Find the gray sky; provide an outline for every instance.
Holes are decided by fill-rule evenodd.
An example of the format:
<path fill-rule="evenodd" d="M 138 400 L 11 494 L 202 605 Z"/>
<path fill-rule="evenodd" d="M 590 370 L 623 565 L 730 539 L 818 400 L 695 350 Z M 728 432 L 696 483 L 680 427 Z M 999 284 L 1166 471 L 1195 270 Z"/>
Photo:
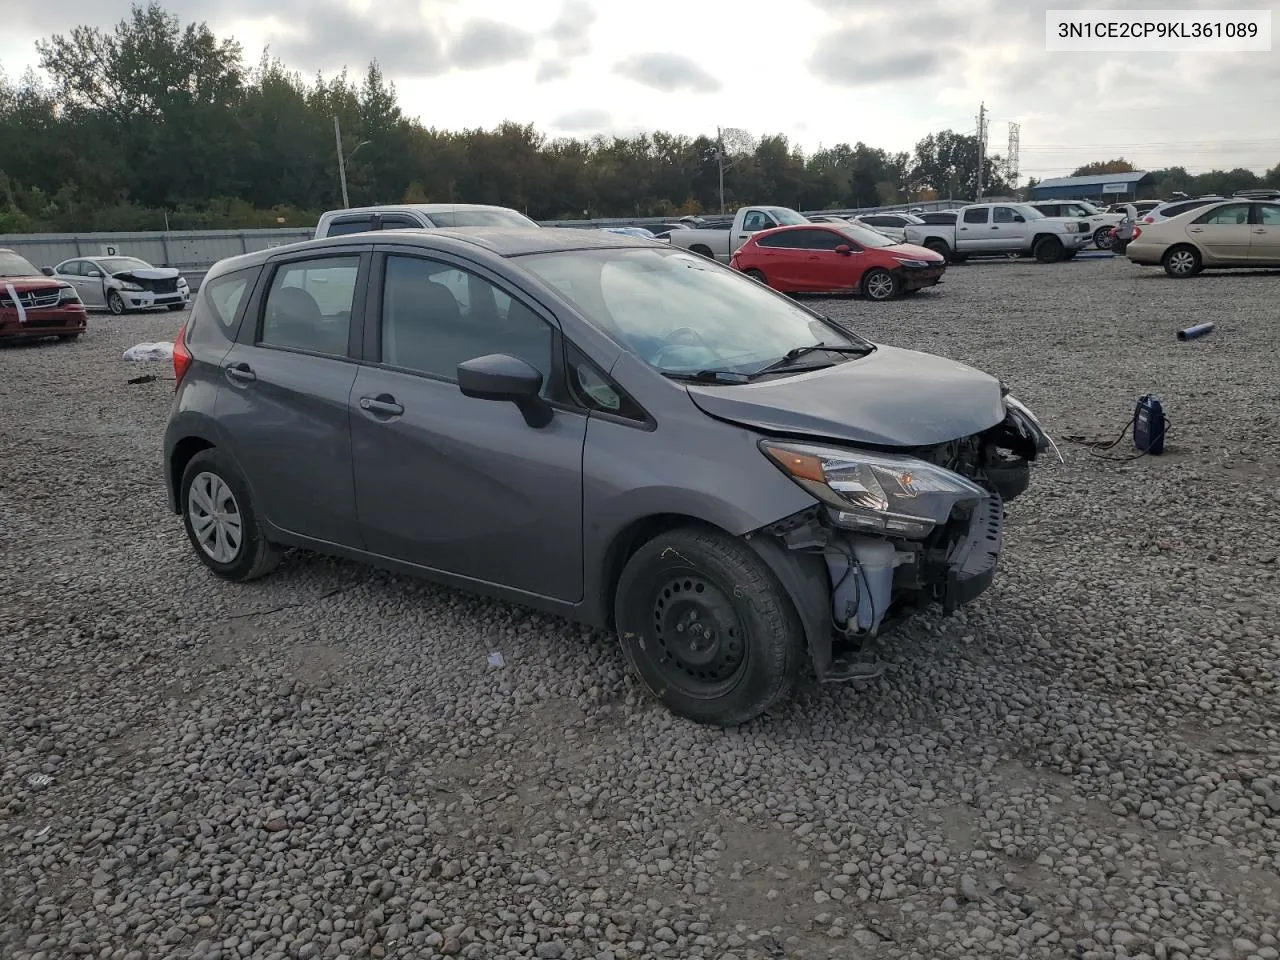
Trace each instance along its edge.
<path fill-rule="evenodd" d="M 1064 175 L 1082 163 L 1122 156 L 1144 169 L 1180 164 L 1193 171 L 1244 166 L 1260 171 L 1280 162 L 1280 47 L 1257 53 L 1048 53 L 1045 48 L 1045 10 L 1073 5 L 1045 0 L 793 0 L 785 8 L 760 2 L 769 17 L 750 16 L 751 5 L 652 0 L 642 5 L 599 0 L 225 0 L 216 6 L 199 0 L 169 0 L 165 8 L 185 21 L 204 18 L 217 33 L 241 41 L 247 61 L 256 63 L 264 47 L 306 75 L 337 73 L 344 65 L 357 77 L 374 57 L 397 86 L 404 110 L 436 128 L 491 127 L 504 120 L 533 123 L 551 135 L 582 136 L 659 129 L 691 135 L 730 125 L 760 134 L 783 133 L 807 150 L 844 141 L 909 151 L 919 138 L 944 128 L 973 132 L 980 100 L 988 107 L 990 151 L 1005 153 L 1009 121 L 1020 122 L 1022 177 Z M 12 79 L 36 62 L 35 40 L 85 24 L 109 28 L 125 14 L 125 4 L 87 0 L 55 0 L 7 9 L 0 41 L 0 65 Z M 1124 2 L 1089 0 L 1090 9 L 1274 9 L 1274 1 Z"/>

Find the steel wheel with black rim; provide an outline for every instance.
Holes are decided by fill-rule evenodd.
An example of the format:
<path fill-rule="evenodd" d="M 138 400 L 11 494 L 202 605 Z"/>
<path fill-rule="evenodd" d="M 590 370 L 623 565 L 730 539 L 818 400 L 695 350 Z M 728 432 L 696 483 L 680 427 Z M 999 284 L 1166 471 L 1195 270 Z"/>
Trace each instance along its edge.
<path fill-rule="evenodd" d="M 121 315 L 125 313 L 127 308 L 123 299 L 118 291 L 113 290 L 108 294 L 107 301 L 107 305 L 110 312 L 115 315 Z"/>
<path fill-rule="evenodd" d="M 875 268 L 867 273 L 863 281 L 863 292 L 869 299 L 880 301 L 891 299 L 897 295 L 899 291 L 898 279 L 890 272 L 882 268 Z"/>
<path fill-rule="evenodd" d="M 615 596 L 615 620 L 626 659 L 653 696 L 678 715 L 703 723 L 729 727 L 756 718 L 793 691 L 804 649 L 802 629 L 789 597 L 760 557 L 746 543 L 715 530 L 687 527 L 663 534 L 639 548 L 624 567 Z"/>
<path fill-rule="evenodd" d="M 1162 264 L 1167 274 L 1172 277 L 1181 279 L 1193 276 L 1201 271 L 1201 259 L 1197 250 L 1193 247 L 1186 245 L 1181 245 L 1172 248 L 1166 252 L 1162 259 Z"/>
<path fill-rule="evenodd" d="M 180 500 L 185 529 L 199 559 L 218 576 L 231 581 L 247 581 L 264 575 L 276 566 L 280 554 L 265 538 L 254 514 L 247 487 L 236 470 L 224 461 L 216 449 L 207 449 L 197 453 L 186 465 L 180 487 Z"/>

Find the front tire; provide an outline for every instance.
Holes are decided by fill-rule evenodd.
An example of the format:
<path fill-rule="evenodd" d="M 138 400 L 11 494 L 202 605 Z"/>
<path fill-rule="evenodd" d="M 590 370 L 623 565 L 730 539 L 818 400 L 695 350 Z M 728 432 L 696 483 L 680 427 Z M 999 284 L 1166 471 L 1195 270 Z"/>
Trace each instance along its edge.
<path fill-rule="evenodd" d="M 1100 250 L 1110 250 L 1114 240 L 1110 232 L 1112 228 L 1104 226 L 1097 229 L 1093 235 L 1093 241 L 1095 246 Z"/>
<path fill-rule="evenodd" d="M 1162 258 L 1162 266 L 1170 277 L 1177 279 L 1184 279 L 1194 276 L 1202 270 L 1202 262 L 1199 252 L 1193 247 L 1185 244 L 1176 246 L 1167 251 Z"/>
<path fill-rule="evenodd" d="M 118 316 L 122 315 L 126 312 L 127 308 L 119 292 L 113 290 L 108 294 L 107 301 L 107 305 L 110 312 L 114 315 Z"/>
<path fill-rule="evenodd" d="M 172 303 L 167 305 L 168 310 L 171 312 L 176 312 L 185 308 L 185 304 L 181 303 Z"/>
<path fill-rule="evenodd" d="M 700 723 L 731 727 L 754 719 L 793 693 L 804 651 L 802 626 L 789 598 L 766 564 L 742 541 L 711 529 L 685 527 L 660 535 L 637 550 L 623 569 L 615 595 L 616 626 L 626 660 L 652 695 L 675 714 Z"/>
<path fill-rule="evenodd" d="M 198 558 L 216 575 L 228 581 L 243 582 L 255 579 L 269 573 L 279 562 L 279 551 L 267 541 L 258 522 L 245 482 L 238 472 L 215 448 L 199 451 L 189 462 L 183 472 L 180 488 L 180 499 L 185 530 Z"/>
<path fill-rule="evenodd" d="M 60 334 L 58 336 L 58 341 L 74 341 L 78 339 L 81 334 L 77 332 L 78 333 Z"/>
<path fill-rule="evenodd" d="M 1043 237 L 1034 245 L 1033 252 L 1036 260 L 1041 263 L 1053 263 L 1062 260 L 1066 249 L 1057 237 Z"/>
<path fill-rule="evenodd" d="M 900 285 L 897 277 L 887 270 L 879 267 L 867 272 L 862 285 L 864 295 L 870 300 L 881 301 L 892 299 L 900 293 Z"/>

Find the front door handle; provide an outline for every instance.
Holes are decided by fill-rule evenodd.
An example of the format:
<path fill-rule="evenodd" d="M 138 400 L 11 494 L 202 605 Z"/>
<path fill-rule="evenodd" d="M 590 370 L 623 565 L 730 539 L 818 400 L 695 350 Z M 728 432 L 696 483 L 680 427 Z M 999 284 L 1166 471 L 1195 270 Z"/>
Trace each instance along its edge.
<path fill-rule="evenodd" d="M 989 228 L 992 230 L 997 230 L 1000 228 L 997 226 L 993 226 Z"/>
<path fill-rule="evenodd" d="M 256 381 L 256 375 L 252 370 L 247 363 L 242 362 L 230 365 L 225 368 L 225 373 L 228 378 L 236 382 L 246 383 Z"/>
<path fill-rule="evenodd" d="M 396 401 L 392 395 L 383 393 L 375 397 L 364 396 L 360 398 L 359 404 L 362 409 L 375 415 L 389 417 L 403 415 L 404 407 Z"/>
<path fill-rule="evenodd" d="M 1255 229 L 1254 232 L 1256 234 L 1265 234 L 1268 232 L 1264 229 Z"/>

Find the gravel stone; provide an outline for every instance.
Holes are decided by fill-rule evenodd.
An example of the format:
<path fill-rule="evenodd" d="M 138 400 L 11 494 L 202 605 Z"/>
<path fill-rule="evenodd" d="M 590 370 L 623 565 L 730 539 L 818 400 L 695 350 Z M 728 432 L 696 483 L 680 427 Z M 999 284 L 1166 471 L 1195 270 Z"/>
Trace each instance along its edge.
<path fill-rule="evenodd" d="M 0 348 L 0 955 L 9 960 L 285 957 L 651 958 L 1095 958 L 1120 957 L 1276 959 L 1280 890 L 1280 669 L 1274 652 L 1280 605 L 1280 401 L 1275 391 L 1276 276 L 1208 274 L 1182 283 L 1118 259 L 1064 263 L 976 262 L 949 268 L 944 286 L 886 305 L 839 299 L 809 302 L 874 339 L 966 360 L 1005 381 L 1057 438 L 1067 463 L 1048 462 L 1009 512 L 1004 558 L 992 589 L 950 618 L 931 612 L 885 640 L 886 676 L 867 687 L 807 686 L 793 703 L 735 732 L 684 724 L 651 702 L 608 637 L 538 614 L 335 560 L 288 553 L 274 575 L 247 587 L 220 583 L 198 564 L 164 500 L 157 458 L 174 384 L 126 380 L 169 368 L 121 362 L 129 345 L 174 336 L 181 315 L 95 316 L 80 342 Z M 1163 398 L 1173 425 L 1167 455 L 1119 462 L 1097 458 L 1067 437 L 1114 437 L 1143 392 Z M 1211 335 L 1180 345 L 1174 330 L 1211 317 Z"/>

